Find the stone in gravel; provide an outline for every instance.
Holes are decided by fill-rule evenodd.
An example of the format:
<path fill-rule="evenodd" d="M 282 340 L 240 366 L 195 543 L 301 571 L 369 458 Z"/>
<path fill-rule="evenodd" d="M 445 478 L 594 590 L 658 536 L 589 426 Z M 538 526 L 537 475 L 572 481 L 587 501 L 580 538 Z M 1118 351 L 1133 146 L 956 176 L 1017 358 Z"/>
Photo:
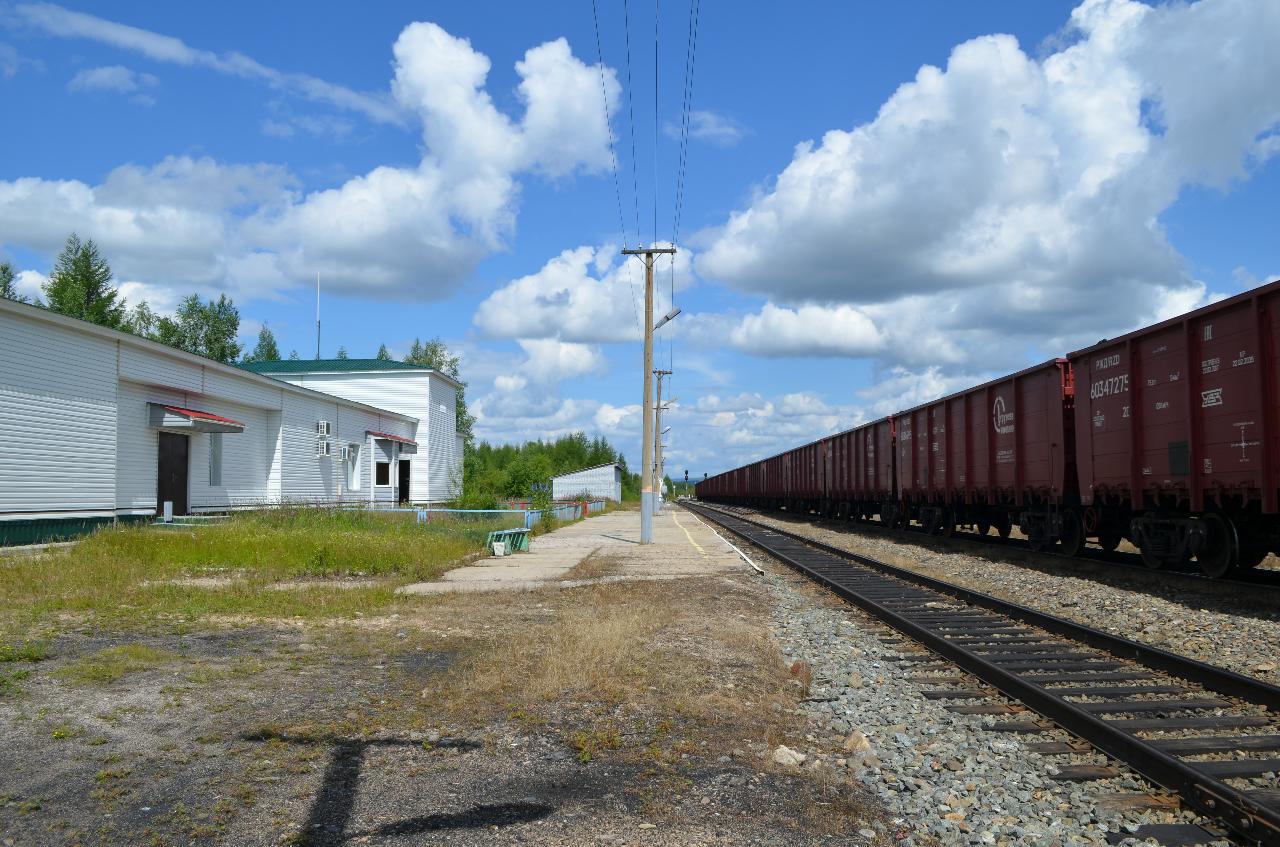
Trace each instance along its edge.
<path fill-rule="evenodd" d="M 775 763 L 785 767 L 799 767 L 806 761 L 806 755 L 797 751 L 791 749 L 784 745 L 780 745 L 772 752 L 772 759 Z"/>
<path fill-rule="evenodd" d="M 857 689 L 862 687 L 863 683 L 863 678 L 861 674 L 854 670 L 847 678 L 847 685 L 851 688 Z"/>
<path fill-rule="evenodd" d="M 843 751 L 847 753 L 869 752 L 873 748 L 867 736 L 859 730 L 852 730 L 845 740 L 842 747 Z"/>

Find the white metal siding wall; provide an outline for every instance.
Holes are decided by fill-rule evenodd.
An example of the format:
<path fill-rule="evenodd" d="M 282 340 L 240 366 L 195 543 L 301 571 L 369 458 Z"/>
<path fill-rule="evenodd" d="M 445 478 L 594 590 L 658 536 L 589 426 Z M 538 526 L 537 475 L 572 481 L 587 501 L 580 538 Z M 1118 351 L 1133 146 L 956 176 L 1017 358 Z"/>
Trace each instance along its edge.
<path fill-rule="evenodd" d="M 319 420 L 335 421 L 338 404 L 286 392 L 283 397 L 282 424 L 281 428 L 282 498 L 285 502 L 335 501 L 337 494 L 334 457 L 316 457 L 316 425 Z"/>
<path fill-rule="evenodd" d="M 454 475 L 458 464 L 455 458 L 457 450 L 456 425 L 456 388 L 442 379 L 432 378 L 430 386 L 431 412 L 427 422 L 427 468 L 430 490 L 429 499 L 434 502 L 452 500 L 458 496 L 461 483 L 460 474 Z"/>
<path fill-rule="evenodd" d="M 18 516 L 76 511 L 109 512 L 114 509 L 116 366 L 116 345 L 109 340 L 83 335 L 66 328 L 42 326 L 9 314 L 0 314 L 0 512 L 24 513 Z"/>
<path fill-rule="evenodd" d="M 262 505 L 273 502 L 270 489 L 270 468 L 276 433 L 269 429 L 269 412 L 202 397 L 201 409 L 245 423 L 244 432 L 222 434 L 222 473 L 220 486 L 209 486 L 209 451 L 211 436 L 206 433 L 194 433 L 190 438 L 189 501 L 191 509 Z"/>

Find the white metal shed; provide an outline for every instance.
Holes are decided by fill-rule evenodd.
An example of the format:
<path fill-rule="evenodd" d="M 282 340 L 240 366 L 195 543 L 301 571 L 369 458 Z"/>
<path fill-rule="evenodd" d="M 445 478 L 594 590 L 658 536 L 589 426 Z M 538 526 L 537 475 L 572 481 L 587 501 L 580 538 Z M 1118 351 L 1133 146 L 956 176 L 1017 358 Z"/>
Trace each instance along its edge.
<path fill-rule="evenodd" d="M 622 470 L 618 463 L 609 463 L 579 470 L 552 478 L 552 494 L 554 500 L 568 500 L 583 497 L 608 499 L 618 503 L 622 499 Z"/>

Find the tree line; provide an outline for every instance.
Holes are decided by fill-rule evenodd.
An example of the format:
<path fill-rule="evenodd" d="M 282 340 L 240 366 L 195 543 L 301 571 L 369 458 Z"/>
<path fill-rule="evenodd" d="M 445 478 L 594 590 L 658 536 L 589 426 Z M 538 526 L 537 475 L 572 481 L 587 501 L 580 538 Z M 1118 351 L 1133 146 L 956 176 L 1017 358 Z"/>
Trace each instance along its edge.
<path fill-rule="evenodd" d="M 462 508 L 495 509 L 505 501 L 513 500 L 542 502 L 550 499 L 546 489 L 554 476 L 609 463 L 619 463 L 622 473 L 622 496 L 624 501 L 639 500 L 641 476 L 629 470 L 625 456 L 601 436 L 590 438 L 582 431 L 549 440 L 528 441 L 522 444 L 493 445 L 482 440 L 464 454 Z M 666 483 L 671 491 L 671 477 L 665 477 Z M 535 485 L 545 490 L 535 492 Z"/>
<path fill-rule="evenodd" d="M 243 347 L 238 341 L 241 315 L 233 300 L 224 294 L 206 301 L 194 292 L 181 300 L 172 315 L 157 314 L 144 299 L 130 307 L 113 284 L 114 274 L 95 242 L 70 234 L 42 288 L 44 301 L 29 299 L 17 290 L 16 276 L 11 263 L 0 263 L 0 297 L 39 306 L 71 317 L 141 336 L 188 352 L 228 364 L 275 361 L 282 358 L 276 339 L 266 323 L 261 327 L 255 347 L 242 358 Z M 439 337 L 423 342 L 416 338 L 403 361 L 442 372 L 461 383 L 457 391 L 457 433 L 462 435 L 469 450 L 473 445 L 474 416 L 469 413 L 465 398 L 465 386 L 460 377 L 460 360 Z M 384 343 L 375 355 L 378 360 L 393 360 Z M 349 358 L 344 345 L 338 349 L 337 359 Z M 298 351 L 292 350 L 288 359 L 299 360 Z"/>

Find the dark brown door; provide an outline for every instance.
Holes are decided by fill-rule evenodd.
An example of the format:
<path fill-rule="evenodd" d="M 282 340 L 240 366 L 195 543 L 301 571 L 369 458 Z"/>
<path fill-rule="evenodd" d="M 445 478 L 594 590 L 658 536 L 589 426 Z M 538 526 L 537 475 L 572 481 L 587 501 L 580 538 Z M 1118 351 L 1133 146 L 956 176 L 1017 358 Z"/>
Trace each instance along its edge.
<path fill-rule="evenodd" d="M 158 453 L 158 478 L 157 515 L 162 515 L 165 501 L 173 501 L 173 515 L 183 515 L 187 514 L 188 464 L 189 442 L 187 436 L 160 431 Z"/>
<path fill-rule="evenodd" d="M 398 477 L 399 495 L 398 493 L 399 502 L 403 503 L 407 503 L 410 499 L 411 461 L 404 459 L 399 460 Z"/>

